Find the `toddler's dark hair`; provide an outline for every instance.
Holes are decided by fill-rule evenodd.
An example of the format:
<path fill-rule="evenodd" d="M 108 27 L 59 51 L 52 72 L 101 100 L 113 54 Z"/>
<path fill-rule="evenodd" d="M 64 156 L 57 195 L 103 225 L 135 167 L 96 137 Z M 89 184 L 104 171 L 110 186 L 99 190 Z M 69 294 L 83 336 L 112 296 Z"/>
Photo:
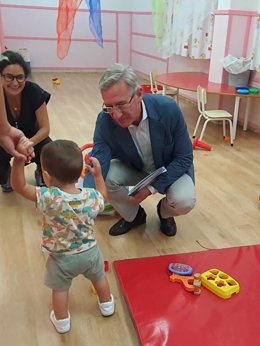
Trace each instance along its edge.
<path fill-rule="evenodd" d="M 59 182 L 64 183 L 73 183 L 77 181 L 81 174 L 83 166 L 83 160 L 82 153 L 80 149 L 77 144 L 72 141 L 68 140 L 56 140 L 49 143 L 44 146 L 41 153 L 41 162 L 44 170 L 46 170 L 52 177 L 56 178 Z"/>

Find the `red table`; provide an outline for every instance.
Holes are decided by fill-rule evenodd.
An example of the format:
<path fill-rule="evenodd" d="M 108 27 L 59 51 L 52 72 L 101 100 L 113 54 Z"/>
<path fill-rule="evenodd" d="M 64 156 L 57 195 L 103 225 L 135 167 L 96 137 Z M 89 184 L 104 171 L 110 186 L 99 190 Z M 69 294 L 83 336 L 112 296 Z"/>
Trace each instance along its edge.
<path fill-rule="evenodd" d="M 260 340 L 259 316 L 260 312 L 260 245 L 214 250 L 210 250 L 193 253 L 165 255 L 156 257 L 132 259 L 115 261 L 114 265 L 119 282 L 133 319 L 142 346 L 199 346 L 259 346 Z M 195 271 L 201 273 L 213 268 L 221 270 L 237 280 L 240 286 L 240 292 L 227 299 L 222 299 L 203 287 L 201 296 L 196 296 L 189 292 L 185 291 L 181 284 L 169 282 L 168 264 L 173 262 L 186 263 L 193 267 Z"/>
<path fill-rule="evenodd" d="M 245 95 L 236 93 L 235 87 L 230 85 L 224 84 L 215 83 L 208 81 L 208 75 L 204 73 L 200 72 L 172 72 L 174 73 L 169 73 L 158 75 L 157 74 L 156 81 L 164 85 L 164 91 L 166 86 L 174 87 L 174 88 L 186 90 L 191 91 L 196 91 L 198 85 L 199 85 L 205 88 L 209 94 L 226 95 L 235 97 L 235 103 L 233 117 L 233 137 L 235 140 L 237 124 L 239 105 L 241 98 L 247 98 L 247 105 L 245 114 L 243 130 L 247 130 L 247 126 L 250 109 L 250 102 L 252 98 L 259 98 L 260 94 L 249 94 Z"/>

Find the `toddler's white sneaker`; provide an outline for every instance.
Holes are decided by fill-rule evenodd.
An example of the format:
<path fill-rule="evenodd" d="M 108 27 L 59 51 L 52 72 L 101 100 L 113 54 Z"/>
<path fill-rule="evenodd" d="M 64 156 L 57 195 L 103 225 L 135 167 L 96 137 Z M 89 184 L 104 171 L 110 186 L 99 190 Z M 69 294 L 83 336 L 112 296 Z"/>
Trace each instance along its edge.
<path fill-rule="evenodd" d="M 105 316 L 110 316 L 114 314 L 115 308 L 115 303 L 113 295 L 111 293 L 110 297 L 110 301 L 101 303 L 98 300 L 98 305 L 102 315 Z"/>
<path fill-rule="evenodd" d="M 68 317 L 64 319 L 60 320 L 57 320 L 53 310 L 52 310 L 50 314 L 50 319 L 54 326 L 57 331 L 57 332 L 61 333 L 65 333 L 69 331 L 70 329 L 70 315 L 68 312 Z"/>

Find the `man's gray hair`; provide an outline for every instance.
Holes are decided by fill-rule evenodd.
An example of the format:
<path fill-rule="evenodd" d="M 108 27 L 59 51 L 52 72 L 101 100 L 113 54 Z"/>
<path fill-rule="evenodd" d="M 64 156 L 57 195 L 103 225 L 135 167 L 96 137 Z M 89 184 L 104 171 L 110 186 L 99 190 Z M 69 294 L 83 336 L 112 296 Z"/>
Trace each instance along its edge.
<path fill-rule="evenodd" d="M 138 80 L 138 78 L 134 70 L 131 66 L 118 63 L 115 63 L 106 70 L 101 77 L 101 78 L 99 82 L 99 89 L 101 90 L 105 90 L 122 80 L 125 82 L 129 90 L 136 91 L 140 88 L 140 84 Z"/>

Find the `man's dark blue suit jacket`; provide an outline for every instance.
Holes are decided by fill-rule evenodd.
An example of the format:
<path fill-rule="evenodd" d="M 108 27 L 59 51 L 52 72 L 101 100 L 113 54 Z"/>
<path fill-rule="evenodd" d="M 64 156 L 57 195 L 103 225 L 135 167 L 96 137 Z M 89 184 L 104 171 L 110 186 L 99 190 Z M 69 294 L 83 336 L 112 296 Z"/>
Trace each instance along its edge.
<path fill-rule="evenodd" d="M 151 94 L 144 94 L 143 100 L 148 114 L 151 145 L 152 149 L 154 163 L 156 168 L 163 166 L 167 167 L 167 172 L 163 174 L 151 185 L 162 194 L 165 194 L 167 188 L 185 173 L 189 175 L 194 180 L 193 151 L 192 145 L 182 113 L 176 103 L 168 97 Z M 139 171 L 143 171 L 143 164 L 130 133 L 127 128 L 122 128 L 107 114 L 102 112 L 97 116 L 96 127 L 94 133 L 94 145 L 92 155 L 98 159 L 102 168 L 102 173 L 105 178 L 109 169 L 111 159 L 116 158 L 129 165 Z M 84 179 L 84 186 L 90 187 L 94 187 L 94 180 L 89 172 Z"/>

